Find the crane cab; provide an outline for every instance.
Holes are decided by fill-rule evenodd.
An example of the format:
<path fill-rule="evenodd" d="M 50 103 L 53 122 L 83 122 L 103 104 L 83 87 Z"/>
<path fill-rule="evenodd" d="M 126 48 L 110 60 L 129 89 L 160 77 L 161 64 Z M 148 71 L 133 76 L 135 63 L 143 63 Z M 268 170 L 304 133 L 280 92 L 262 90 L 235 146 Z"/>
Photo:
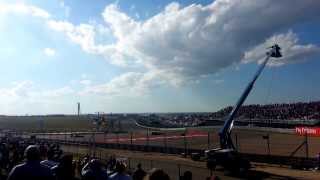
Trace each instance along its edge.
<path fill-rule="evenodd" d="M 219 166 L 223 167 L 225 171 L 226 170 L 233 174 L 241 174 L 245 173 L 249 170 L 251 166 L 249 161 L 248 160 L 243 158 L 236 150 L 232 149 L 224 149 L 218 148 L 216 149 L 207 150 L 206 149 L 205 154 L 207 161 L 207 165 L 208 169 L 214 170 L 218 166 Z"/>

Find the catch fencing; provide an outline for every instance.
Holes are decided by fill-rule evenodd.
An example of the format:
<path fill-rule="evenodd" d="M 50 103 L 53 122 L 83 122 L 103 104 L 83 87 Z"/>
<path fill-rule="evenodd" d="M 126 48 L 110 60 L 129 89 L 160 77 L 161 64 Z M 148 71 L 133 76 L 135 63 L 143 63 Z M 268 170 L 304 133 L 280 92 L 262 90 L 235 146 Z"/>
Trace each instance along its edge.
<path fill-rule="evenodd" d="M 89 146 L 89 154 L 95 154 L 98 147 L 113 149 L 121 149 L 134 151 L 153 152 L 182 155 L 183 153 L 186 156 L 194 154 L 198 154 L 203 157 L 205 149 L 209 149 L 219 147 L 219 138 L 216 132 L 196 131 L 174 132 L 176 133 L 167 132 L 163 133 L 147 131 L 149 132 L 109 133 L 86 133 L 82 134 L 72 133 L 55 133 L 37 134 L 35 138 L 42 140 L 56 142 L 78 146 Z M 277 164 L 290 165 L 294 162 L 298 166 L 313 166 L 316 162 L 316 157 L 320 151 L 320 144 L 319 137 L 301 136 L 295 134 L 274 132 L 275 133 L 258 132 L 249 132 L 247 133 L 236 131 L 233 134 L 233 141 L 239 152 L 245 155 L 249 159 L 258 162 L 267 162 Z M 11 134 L 11 136 L 17 136 L 26 138 L 31 136 L 31 134 L 21 133 Z"/>

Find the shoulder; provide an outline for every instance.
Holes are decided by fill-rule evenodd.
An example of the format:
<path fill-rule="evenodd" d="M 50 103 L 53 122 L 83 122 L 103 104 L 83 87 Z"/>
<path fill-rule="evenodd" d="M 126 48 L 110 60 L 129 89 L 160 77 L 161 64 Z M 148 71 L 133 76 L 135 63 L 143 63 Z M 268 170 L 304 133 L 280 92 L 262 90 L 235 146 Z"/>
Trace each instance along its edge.
<path fill-rule="evenodd" d="M 115 173 L 111 175 L 110 174 L 109 179 L 113 180 L 117 179 L 124 180 L 131 180 L 132 179 L 131 176 L 124 174 Z"/>
<path fill-rule="evenodd" d="M 122 176 L 125 177 L 122 179 L 127 180 L 132 180 L 131 176 L 127 175 Z"/>
<path fill-rule="evenodd" d="M 111 174 L 109 177 L 109 180 L 114 180 L 118 178 L 119 174 L 117 173 L 113 173 L 115 174 Z"/>
<path fill-rule="evenodd" d="M 46 175 L 51 175 L 53 171 L 53 169 L 52 171 L 49 167 L 42 165 L 40 165 L 39 170 L 40 171 L 39 174 L 40 172 Z"/>
<path fill-rule="evenodd" d="M 18 165 L 17 165 L 13 168 L 12 169 L 9 174 L 8 176 L 8 180 L 12 180 L 19 179 L 19 177 L 20 177 L 24 174 L 25 164 L 20 164 Z"/>
<path fill-rule="evenodd" d="M 26 163 L 21 163 L 23 164 L 19 164 L 15 166 L 12 170 L 13 171 L 18 171 L 22 170 L 26 167 Z"/>

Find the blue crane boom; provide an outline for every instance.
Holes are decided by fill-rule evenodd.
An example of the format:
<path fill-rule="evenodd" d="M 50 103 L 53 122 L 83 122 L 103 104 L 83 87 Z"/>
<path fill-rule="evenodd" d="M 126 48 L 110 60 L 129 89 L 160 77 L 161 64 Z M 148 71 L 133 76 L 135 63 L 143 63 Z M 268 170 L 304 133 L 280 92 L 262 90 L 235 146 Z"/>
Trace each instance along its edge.
<path fill-rule="evenodd" d="M 229 115 L 228 115 L 223 127 L 219 132 L 220 140 L 220 147 L 223 149 L 235 149 L 234 145 L 231 138 L 231 132 L 233 127 L 234 119 L 235 116 L 239 109 L 242 105 L 251 91 L 253 87 L 255 82 L 261 73 L 271 56 L 272 57 L 277 58 L 282 57 L 280 50 L 281 48 L 276 44 L 270 47 L 270 51 L 266 53 L 266 57 L 258 69 L 253 78 L 249 83 L 244 91 L 236 104 L 233 108 Z"/>

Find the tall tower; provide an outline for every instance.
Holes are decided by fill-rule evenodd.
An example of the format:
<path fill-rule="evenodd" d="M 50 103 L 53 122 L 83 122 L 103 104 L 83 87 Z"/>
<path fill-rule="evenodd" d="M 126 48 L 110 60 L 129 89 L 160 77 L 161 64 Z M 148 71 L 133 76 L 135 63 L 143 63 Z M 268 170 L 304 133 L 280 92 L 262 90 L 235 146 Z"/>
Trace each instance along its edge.
<path fill-rule="evenodd" d="M 81 111 L 80 106 L 80 102 L 78 102 L 77 105 L 77 110 L 78 120 L 80 120 L 80 109 Z"/>

